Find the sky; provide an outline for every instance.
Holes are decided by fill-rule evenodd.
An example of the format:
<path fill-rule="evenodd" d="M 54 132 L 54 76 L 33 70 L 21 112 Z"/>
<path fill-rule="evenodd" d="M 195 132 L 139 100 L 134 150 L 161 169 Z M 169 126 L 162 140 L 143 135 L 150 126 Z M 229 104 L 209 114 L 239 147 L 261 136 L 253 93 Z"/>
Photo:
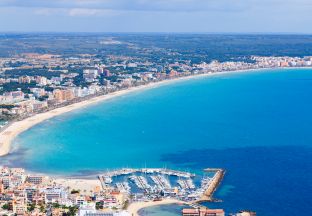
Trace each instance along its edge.
<path fill-rule="evenodd" d="M 312 33 L 312 0 L 0 0 L 0 32 L 47 32 L 195 32 L 218 33 Z"/>

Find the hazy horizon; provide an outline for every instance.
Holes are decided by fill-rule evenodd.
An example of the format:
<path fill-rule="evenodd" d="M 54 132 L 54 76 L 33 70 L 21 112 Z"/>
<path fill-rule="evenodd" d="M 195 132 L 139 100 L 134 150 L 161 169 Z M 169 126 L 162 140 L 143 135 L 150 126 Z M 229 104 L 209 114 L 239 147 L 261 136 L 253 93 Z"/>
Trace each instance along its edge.
<path fill-rule="evenodd" d="M 0 28 L 2 32 L 58 32 L 111 33 L 155 33 L 159 32 L 168 33 L 238 33 L 301 34 L 311 34 L 312 30 L 309 27 L 312 20 L 310 13 L 312 10 L 312 3 L 308 0 L 300 0 L 296 1 L 290 0 L 265 0 L 261 1 L 255 0 L 221 0 L 217 1 L 213 0 L 122 0 L 57 0 L 51 1 L 29 0 L 0 0 Z"/>
<path fill-rule="evenodd" d="M 297 32 L 181 32 L 178 31 L 174 32 L 175 31 L 167 32 L 158 32 L 154 31 L 146 32 L 141 32 L 139 31 L 135 32 L 117 31 L 111 32 L 97 31 L 99 32 L 93 31 L 86 32 L 84 31 L 0 31 L 0 34 L 31 34 L 35 33 L 42 34 L 156 34 L 154 35 L 163 34 L 180 34 L 193 35 L 191 34 L 198 35 L 312 35 L 312 31 L 311 33 Z"/>

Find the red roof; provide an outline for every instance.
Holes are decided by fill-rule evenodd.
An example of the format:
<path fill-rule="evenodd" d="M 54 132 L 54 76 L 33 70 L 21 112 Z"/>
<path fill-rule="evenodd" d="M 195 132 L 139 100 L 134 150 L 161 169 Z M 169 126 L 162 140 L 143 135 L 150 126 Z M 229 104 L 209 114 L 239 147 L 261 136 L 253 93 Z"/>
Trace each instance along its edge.
<path fill-rule="evenodd" d="M 222 209 L 200 209 L 200 212 L 203 213 L 216 213 L 216 214 L 220 213 L 224 213 L 224 210 Z M 189 214 L 198 213 L 198 209 L 184 209 L 183 208 L 182 213 Z"/>

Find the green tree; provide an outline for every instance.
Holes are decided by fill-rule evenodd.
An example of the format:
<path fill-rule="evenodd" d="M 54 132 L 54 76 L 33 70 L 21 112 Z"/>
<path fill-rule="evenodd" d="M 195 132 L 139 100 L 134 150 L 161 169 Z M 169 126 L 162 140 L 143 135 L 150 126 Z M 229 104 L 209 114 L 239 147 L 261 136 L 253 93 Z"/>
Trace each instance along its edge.
<path fill-rule="evenodd" d="M 27 208 L 29 212 L 33 211 L 35 208 L 35 203 L 34 205 L 33 203 L 29 205 L 28 208 Z"/>
<path fill-rule="evenodd" d="M 40 212 L 45 213 L 45 208 L 42 204 L 40 207 Z"/>
<path fill-rule="evenodd" d="M 58 203 L 54 203 L 52 204 L 53 208 L 60 208 L 62 206 Z"/>
<path fill-rule="evenodd" d="M 9 210 L 9 205 L 7 203 L 3 205 L 2 208 L 2 209 L 7 210 Z"/>
<path fill-rule="evenodd" d="M 75 216 L 77 211 L 78 211 L 78 208 L 74 206 L 72 207 L 71 205 L 69 208 L 68 214 L 71 216 Z"/>

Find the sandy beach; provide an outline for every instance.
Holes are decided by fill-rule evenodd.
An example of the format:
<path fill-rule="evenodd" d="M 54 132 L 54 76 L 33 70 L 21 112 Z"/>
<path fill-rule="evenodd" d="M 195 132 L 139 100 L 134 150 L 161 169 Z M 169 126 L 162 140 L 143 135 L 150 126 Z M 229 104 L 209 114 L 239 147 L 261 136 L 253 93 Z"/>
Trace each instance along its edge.
<path fill-rule="evenodd" d="M 72 179 L 58 178 L 53 180 L 54 183 L 59 184 L 69 189 L 69 191 L 75 190 L 79 190 L 81 195 L 92 195 L 93 192 L 98 191 L 101 189 L 101 184 L 99 180 L 97 179 Z"/>
<path fill-rule="evenodd" d="M 127 211 L 131 214 L 129 215 L 135 216 L 139 216 L 138 211 L 144 208 L 161 205 L 178 204 L 185 204 L 184 202 L 174 199 L 164 199 L 160 201 L 153 201 L 143 202 L 139 202 L 131 203 L 127 209 Z"/>
<path fill-rule="evenodd" d="M 46 113 L 41 113 L 25 119 L 21 121 L 14 122 L 4 130 L 0 132 L 0 157 L 6 155 L 10 152 L 12 142 L 17 135 L 29 129 L 35 125 L 49 119 L 68 112 L 94 104 L 108 100 L 112 98 L 124 95 L 132 92 L 144 90 L 145 89 L 157 87 L 161 85 L 172 83 L 178 81 L 193 79 L 196 79 L 204 77 L 231 73 L 246 72 L 263 70 L 267 70 L 272 68 L 265 69 L 255 69 L 243 70 L 231 71 L 193 75 L 185 77 L 178 77 L 173 79 L 161 81 L 140 86 L 136 87 L 132 87 L 128 89 L 122 90 L 93 98 L 73 104 L 45 112 Z"/>
<path fill-rule="evenodd" d="M 10 151 L 12 142 L 17 135 L 29 129 L 35 125 L 49 119 L 68 112 L 94 104 L 108 100 L 112 98 L 124 95 L 133 92 L 155 87 L 173 82 L 182 80 L 198 78 L 208 76 L 215 75 L 215 73 L 211 73 L 209 74 L 204 74 L 196 75 L 185 77 L 181 77 L 173 79 L 161 81 L 140 86 L 136 87 L 132 87 L 128 89 L 122 90 L 93 98 L 63 107 L 48 111 L 44 113 L 37 114 L 33 116 L 20 121 L 15 122 L 8 127 L 0 133 L 0 156 L 7 155 Z"/>

